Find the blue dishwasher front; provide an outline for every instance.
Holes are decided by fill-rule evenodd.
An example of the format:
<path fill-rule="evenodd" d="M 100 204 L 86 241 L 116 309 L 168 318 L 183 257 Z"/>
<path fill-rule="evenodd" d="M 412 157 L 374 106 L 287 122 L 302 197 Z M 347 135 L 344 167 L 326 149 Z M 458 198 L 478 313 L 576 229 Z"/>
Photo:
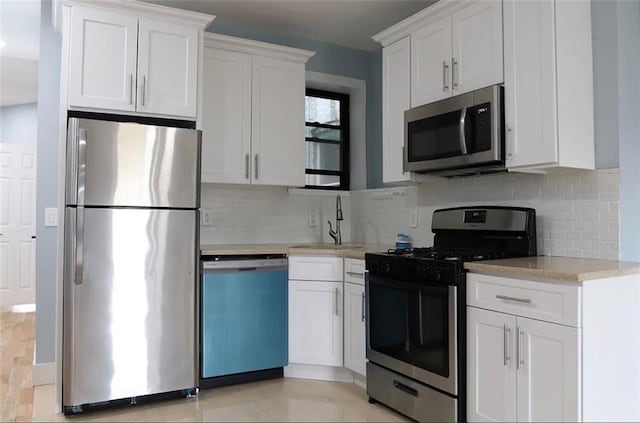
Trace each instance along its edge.
<path fill-rule="evenodd" d="M 259 371 L 279 369 L 281 377 L 282 368 L 288 364 L 288 284 L 287 259 L 282 256 L 220 256 L 216 257 L 204 257 L 202 263 L 201 318 L 201 387 L 210 387 L 261 379 Z M 211 378 L 225 380 L 219 383 L 202 383 Z M 247 378 L 247 373 L 258 376 Z"/>

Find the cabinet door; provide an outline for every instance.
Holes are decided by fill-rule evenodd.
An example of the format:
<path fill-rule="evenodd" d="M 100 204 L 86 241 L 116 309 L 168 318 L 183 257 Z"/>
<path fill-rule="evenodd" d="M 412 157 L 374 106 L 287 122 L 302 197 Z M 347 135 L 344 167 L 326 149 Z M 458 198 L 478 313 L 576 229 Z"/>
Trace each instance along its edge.
<path fill-rule="evenodd" d="M 342 282 L 325 282 L 289 280 L 289 359 L 291 363 L 324 365 L 341 367 L 343 363 L 343 337 Z"/>
<path fill-rule="evenodd" d="M 517 382 L 517 421 L 522 422 L 555 421 L 581 421 L 581 408 L 580 404 L 581 388 L 581 356 L 580 351 L 581 329 L 518 317 L 517 322 L 519 368 Z"/>
<path fill-rule="evenodd" d="M 460 94 L 503 82 L 503 47 L 502 14 L 502 1 L 476 1 L 458 12 L 452 15 L 452 87 L 454 95 Z"/>
<path fill-rule="evenodd" d="M 202 182 L 217 183 L 250 183 L 251 159 L 251 56 L 247 54 L 205 47 L 204 52 L 202 146 Z"/>
<path fill-rule="evenodd" d="M 177 25 L 164 21 L 148 19 L 139 19 L 138 83 L 137 110 L 150 113 L 195 118 L 197 102 L 197 54 L 198 30 L 187 26 Z"/>
<path fill-rule="evenodd" d="M 354 371 L 362 375 L 366 375 L 365 340 L 365 292 L 363 286 L 345 282 L 344 287 L 344 367 Z"/>
<path fill-rule="evenodd" d="M 410 40 L 408 36 L 384 48 L 382 53 L 383 67 L 382 73 L 383 77 L 383 182 L 386 183 L 410 180 L 408 172 L 403 172 L 404 118 L 404 111 L 410 108 Z"/>
<path fill-rule="evenodd" d="M 290 61 L 260 56 L 253 56 L 252 109 L 252 183 L 270 185 L 305 186 L 305 140 L 304 135 L 305 85 L 304 64 Z"/>
<path fill-rule="evenodd" d="M 70 107 L 74 106 L 129 111 L 135 111 L 136 58 L 137 52 L 137 33 L 138 19 L 128 15 L 80 7 L 73 7 L 71 13 L 71 30 L 69 52 L 69 76 L 68 101 Z"/>
<path fill-rule="evenodd" d="M 506 421 L 516 421 L 516 397 L 515 338 L 516 316 L 471 307 L 467 307 L 467 385 L 468 389 L 467 408 L 467 417 L 469 421 L 499 422 Z"/>
<path fill-rule="evenodd" d="M 446 17 L 411 34 L 411 106 L 415 107 L 451 96 L 451 17 Z"/>
<path fill-rule="evenodd" d="M 557 119 L 555 72 L 556 67 L 555 52 L 554 2 L 548 1 L 528 1 L 504 0 L 505 109 L 506 145 L 506 163 L 507 167 L 528 166 L 555 163 L 558 159 L 557 132 Z"/>

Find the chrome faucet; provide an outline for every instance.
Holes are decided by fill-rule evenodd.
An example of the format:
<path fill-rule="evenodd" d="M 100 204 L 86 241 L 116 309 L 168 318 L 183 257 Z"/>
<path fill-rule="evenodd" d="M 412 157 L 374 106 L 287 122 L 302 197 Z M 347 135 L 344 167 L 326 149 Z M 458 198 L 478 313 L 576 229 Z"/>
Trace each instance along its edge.
<path fill-rule="evenodd" d="M 335 245 L 342 245 L 340 226 L 340 221 L 344 220 L 342 211 L 341 206 L 341 197 L 338 195 L 336 198 L 336 229 L 337 230 L 333 231 L 330 219 L 328 222 L 329 226 L 329 234 L 334 240 Z"/>

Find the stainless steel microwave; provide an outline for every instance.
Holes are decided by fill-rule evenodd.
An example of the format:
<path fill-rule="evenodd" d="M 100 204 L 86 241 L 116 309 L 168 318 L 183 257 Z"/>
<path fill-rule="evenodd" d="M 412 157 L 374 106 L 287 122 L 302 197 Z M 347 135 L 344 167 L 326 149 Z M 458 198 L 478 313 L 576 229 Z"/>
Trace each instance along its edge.
<path fill-rule="evenodd" d="M 438 174 L 444 176 L 452 176 L 505 170 L 504 159 L 504 130 L 503 87 L 496 85 L 453 97 L 405 111 L 404 171 Z"/>

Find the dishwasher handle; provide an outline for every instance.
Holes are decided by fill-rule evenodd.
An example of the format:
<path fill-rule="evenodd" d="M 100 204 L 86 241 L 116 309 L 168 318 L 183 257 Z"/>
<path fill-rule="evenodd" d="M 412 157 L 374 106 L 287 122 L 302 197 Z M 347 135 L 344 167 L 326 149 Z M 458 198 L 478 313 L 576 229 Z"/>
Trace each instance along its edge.
<path fill-rule="evenodd" d="M 203 261 L 203 271 L 231 270 L 242 271 L 255 271 L 267 268 L 273 269 L 274 268 L 281 268 L 286 270 L 288 266 L 288 260 L 284 257 L 279 259 L 264 259 L 242 260 L 227 260 Z"/>

